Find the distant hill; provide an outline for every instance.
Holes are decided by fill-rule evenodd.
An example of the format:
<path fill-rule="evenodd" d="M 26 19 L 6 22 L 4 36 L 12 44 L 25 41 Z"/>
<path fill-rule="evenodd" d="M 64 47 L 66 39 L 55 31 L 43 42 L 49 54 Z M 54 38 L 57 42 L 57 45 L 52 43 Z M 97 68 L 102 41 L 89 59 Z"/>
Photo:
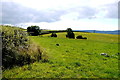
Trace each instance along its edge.
<path fill-rule="evenodd" d="M 120 34 L 120 30 L 110 31 L 104 31 L 92 30 L 73 30 L 75 31 L 79 31 L 86 32 L 94 33 L 98 33 L 111 34 Z"/>

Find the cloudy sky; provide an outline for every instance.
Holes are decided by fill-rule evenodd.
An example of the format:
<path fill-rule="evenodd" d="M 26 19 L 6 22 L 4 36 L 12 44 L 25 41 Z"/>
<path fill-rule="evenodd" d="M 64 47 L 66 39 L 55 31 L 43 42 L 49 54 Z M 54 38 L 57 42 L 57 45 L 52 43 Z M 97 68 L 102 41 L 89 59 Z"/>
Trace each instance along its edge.
<path fill-rule="evenodd" d="M 36 25 L 40 26 L 41 29 L 47 29 L 62 30 L 67 28 L 71 28 L 75 30 L 117 30 L 118 28 L 118 4 L 119 0 L 1 0 L 1 5 L 3 6 L 0 6 L 2 8 L 0 12 L 0 16 L 2 19 L 1 23 L 0 24 L 6 24 L 19 26 L 25 28 L 26 28 L 31 25 Z"/>

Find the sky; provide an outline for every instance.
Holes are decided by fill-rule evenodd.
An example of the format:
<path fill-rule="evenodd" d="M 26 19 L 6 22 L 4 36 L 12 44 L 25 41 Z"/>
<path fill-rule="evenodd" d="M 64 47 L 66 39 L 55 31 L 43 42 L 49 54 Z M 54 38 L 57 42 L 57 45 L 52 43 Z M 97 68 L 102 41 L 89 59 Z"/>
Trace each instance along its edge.
<path fill-rule="evenodd" d="M 68 28 L 72 28 L 74 30 L 118 30 L 118 11 L 119 13 L 118 6 L 119 8 L 118 4 L 119 0 L 1 0 L 0 5 L 1 5 L 0 8 L 1 9 L 0 14 L 0 24 L 9 25 L 13 25 L 18 26 L 23 28 L 27 28 L 28 26 L 35 25 L 39 26 L 42 29 L 60 30 L 64 30 Z"/>

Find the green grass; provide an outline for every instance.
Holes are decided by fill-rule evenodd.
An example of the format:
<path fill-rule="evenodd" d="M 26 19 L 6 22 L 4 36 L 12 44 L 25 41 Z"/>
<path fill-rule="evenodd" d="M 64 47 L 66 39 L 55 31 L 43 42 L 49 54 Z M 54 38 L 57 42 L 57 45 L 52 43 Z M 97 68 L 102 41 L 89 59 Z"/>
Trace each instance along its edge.
<path fill-rule="evenodd" d="M 118 54 L 117 56 L 118 50 L 118 35 L 105 34 L 89 33 L 85 33 L 75 32 L 75 35 L 83 35 L 81 36 L 89 38 L 86 40 L 71 39 L 65 38 L 66 33 L 57 33 L 58 37 L 59 38 L 55 38 L 47 37 L 51 35 L 49 34 L 48 34 L 40 36 L 30 36 L 29 38 L 37 44 L 41 46 L 47 54 L 49 61 L 44 63 L 40 61 L 29 65 L 26 65 L 22 67 L 14 67 L 13 69 L 5 70 L 3 73 L 3 77 L 10 78 L 118 78 L 119 73 L 118 72 Z M 102 53 L 106 53 L 110 56 L 108 57 L 107 57 L 100 55 Z M 56 44 L 59 44 L 59 46 L 56 46 Z"/>

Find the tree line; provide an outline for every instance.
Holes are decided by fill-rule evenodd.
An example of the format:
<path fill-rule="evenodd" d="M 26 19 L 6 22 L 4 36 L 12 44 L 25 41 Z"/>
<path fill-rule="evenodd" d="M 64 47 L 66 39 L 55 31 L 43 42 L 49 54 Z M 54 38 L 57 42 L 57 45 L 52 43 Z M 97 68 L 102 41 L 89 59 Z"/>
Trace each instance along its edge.
<path fill-rule="evenodd" d="M 41 30 L 40 30 L 39 26 L 29 26 L 27 29 L 28 34 L 33 36 L 37 36 L 41 34 Z M 73 32 L 74 31 L 70 28 L 66 28 L 68 29 L 63 32 L 67 32 L 66 38 L 67 36 L 67 38 L 71 38 L 75 39 L 75 35 Z M 78 39 L 88 39 L 86 37 L 82 37 L 82 35 L 80 35 L 76 37 Z M 52 32 L 51 37 L 57 37 L 57 34 L 55 32 L 51 31 Z"/>

